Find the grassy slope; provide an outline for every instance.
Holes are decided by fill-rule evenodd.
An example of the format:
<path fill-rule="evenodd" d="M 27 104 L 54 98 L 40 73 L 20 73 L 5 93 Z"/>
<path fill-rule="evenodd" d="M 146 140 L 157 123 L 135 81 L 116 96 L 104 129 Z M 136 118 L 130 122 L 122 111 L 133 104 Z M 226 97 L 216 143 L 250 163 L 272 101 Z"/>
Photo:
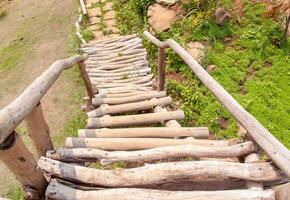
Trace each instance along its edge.
<path fill-rule="evenodd" d="M 204 61 L 203 66 L 214 64 L 218 67 L 211 75 L 228 91 L 251 113 L 280 140 L 289 148 L 290 146 L 289 130 L 290 124 L 290 119 L 289 104 L 290 100 L 289 95 L 290 90 L 289 81 L 289 41 L 285 42 L 281 41 L 282 30 L 280 24 L 269 19 L 263 18 L 264 6 L 260 4 L 254 4 L 245 0 L 244 16 L 239 24 L 233 19 L 224 26 L 220 27 L 213 22 L 210 16 L 211 11 L 201 12 L 196 5 L 192 4 L 186 8 L 191 13 L 185 18 L 178 21 L 166 32 L 156 35 L 161 39 L 173 38 L 184 46 L 189 41 L 202 41 L 207 43 L 207 55 Z M 172 96 L 179 100 L 181 106 L 187 115 L 183 125 L 200 126 L 208 126 L 213 133 L 220 138 L 227 138 L 236 137 L 236 133 L 238 128 L 237 123 L 233 120 L 229 114 L 211 94 L 192 74 L 192 73 L 173 52 L 168 51 L 167 58 L 168 72 L 179 73 L 182 77 L 182 81 L 168 80 L 169 90 Z M 118 19 L 120 28 L 123 34 L 127 34 L 135 32 L 142 33 L 142 31 L 148 29 L 146 15 L 146 6 L 153 1 L 148 0 L 138 1 L 131 0 L 129 1 L 116 1 L 116 8 L 118 11 Z M 150 55 L 151 63 L 155 63 L 156 55 L 156 48 L 152 45 L 145 42 L 145 45 Z M 231 1 L 224 1 L 224 5 L 229 8 L 231 5 Z"/>
<path fill-rule="evenodd" d="M 0 81 L 8 80 L 7 87 L 12 88 L 14 92 L 19 85 L 27 86 L 37 75 L 31 77 L 19 70 L 24 67 L 29 68 L 35 67 L 27 64 L 23 61 L 29 58 L 30 62 L 40 63 L 38 67 L 40 72 L 37 72 L 37 74 L 41 73 L 52 62 L 62 57 L 64 58 L 74 54 L 75 47 L 79 45 L 78 40 L 75 35 L 75 30 L 72 30 L 74 20 L 77 19 L 77 0 L 75 4 L 69 2 L 67 6 L 71 6 L 76 9 L 69 9 L 69 14 L 66 12 L 59 15 L 58 10 L 49 11 L 50 15 L 40 10 L 39 17 L 27 20 L 23 20 L 23 23 L 18 26 L 15 35 L 10 36 L 17 39 L 7 40 L 2 40 L 6 43 L 0 45 L 0 75 L 4 78 Z M 60 79 L 45 97 L 46 102 L 43 105 L 45 116 L 48 122 L 56 121 L 55 115 L 52 113 L 52 109 L 57 110 L 54 106 L 61 107 L 61 113 L 59 114 L 63 119 L 62 128 L 55 127 L 56 125 L 49 123 L 51 129 L 53 142 L 55 146 L 63 146 L 66 137 L 77 133 L 77 128 L 85 127 L 85 121 L 86 117 L 85 113 L 80 110 L 80 106 L 83 102 L 82 98 L 84 93 L 84 88 L 76 66 L 71 70 L 64 72 Z M 23 193 L 19 183 L 15 180 L 11 174 L 5 171 L 3 172 L 0 165 L 0 171 L 6 174 L 0 174 L 1 185 L 4 189 L 0 188 L 0 195 L 15 200 L 23 199 Z M 17 128 L 17 132 L 20 133 L 25 143 L 30 150 L 35 153 L 35 151 L 31 144 L 26 128 L 22 124 Z M 35 56 L 35 46 L 45 46 L 44 50 L 50 56 L 42 58 Z M 5 74 L 13 74 L 17 81 L 18 85 L 10 84 L 8 77 L 4 80 Z M 55 54 L 48 52 L 57 47 L 54 41 L 60 39 L 64 41 L 59 42 L 62 46 L 63 50 L 55 50 Z M 0 95 L 1 100 L 10 91 L 6 88 L 1 88 Z M 63 30 L 57 32 L 50 27 L 56 24 L 60 25 Z M 24 83 L 17 77 L 18 75 L 28 79 L 28 83 Z M 13 100 L 15 96 L 21 92 L 21 88 L 19 92 L 9 99 Z M 41 1 L 36 0 L 35 4 L 42 4 Z M 62 103 L 65 103 L 71 107 L 62 106 Z M 34 30 L 41 24 L 41 28 Z M 63 2 L 59 7 L 68 2 Z M 62 95 L 65 90 L 67 95 Z M 30 28 L 32 31 L 25 31 Z M 47 58 L 49 61 L 42 61 Z M 8 18 L 3 18 L 2 22 Z M 46 26 L 50 26 L 48 31 Z M 34 70 L 30 69 L 30 74 Z M 63 85 L 59 88 L 57 85 Z M 45 45 L 42 45 L 44 40 Z M 47 100 L 52 97 L 52 100 Z"/>

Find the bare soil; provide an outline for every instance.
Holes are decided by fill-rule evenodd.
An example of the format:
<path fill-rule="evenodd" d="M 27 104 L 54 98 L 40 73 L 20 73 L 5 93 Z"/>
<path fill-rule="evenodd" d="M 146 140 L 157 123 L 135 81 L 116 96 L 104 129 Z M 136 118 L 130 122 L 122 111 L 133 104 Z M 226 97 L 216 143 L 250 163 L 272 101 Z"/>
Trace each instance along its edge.
<path fill-rule="evenodd" d="M 21 39 L 25 40 L 25 48 L 16 66 L 8 70 L 0 71 L 0 109 L 17 97 L 23 90 L 55 60 L 65 58 L 70 56 L 69 49 L 69 37 L 73 30 L 73 25 L 77 18 L 77 13 L 78 5 L 76 0 L 51 0 L 47 1 L 39 0 L 14 0 L 7 3 L 2 0 L 0 0 L 1 6 L 7 11 L 7 15 L 0 19 L 0 50 L 13 41 Z M 44 112 L 52 133 L 59 133 L 70 118 L 72 111 L 80 106 L 71 102 L 72 95 L 74 91 L 73 82 L 72 78 L 64 73 L 46 95 L 42 102 Z M 5 195 L 9 189 L 13 188 L 17 183 L 13 177 L 4 166 L 0 162 L 0 195 Z M 28 139 L 24 135 L 24 140 L 29 144 Z"/>

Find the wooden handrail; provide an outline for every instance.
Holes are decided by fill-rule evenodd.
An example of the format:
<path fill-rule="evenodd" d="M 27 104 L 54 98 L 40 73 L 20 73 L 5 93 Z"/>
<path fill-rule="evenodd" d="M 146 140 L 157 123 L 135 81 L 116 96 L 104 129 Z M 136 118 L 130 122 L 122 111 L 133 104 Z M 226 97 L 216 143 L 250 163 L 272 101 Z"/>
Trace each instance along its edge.
<path fill-rule="evenodd" d="M 14 130 L 26 117 L 39 103 L 41 99 L 45 94 L 48 90 L 54 83 L 63 71 L 70 68 L 75 64 L 86 59 L 87 59 L 88 55 L 77 55 L 70 58 L 62 60 L 59 60 L 55 62 L 45 71 L 36 79 L 35 79 L 29 87 L 27 87 L 21 95 L 6 107 L 0 110 L 0 144 L 4 142 L 5 140 Z"/>
<path fill-rule="evenodd" d="M 198 62 L 182 47 L 175 41 L 171 39 L 169 39 L 164 42 L 159 41 L 158 39 L 149 33 L 150 32 L 145 31 L 144 34 L 149 40 L 159 47 L 169 47 L 173 49 L 183 60 L 192 70 L 195 74 L 201 81 L 216 97 L 221 103 L 232 115 L 247 131 L 249 134 L 255 141 L 268 155 L 283 172 L 290 178 L 290 151 L 268 131 L 257 119 L 248 112 L 226 91 L 214 78 L 210 76 Z"/>

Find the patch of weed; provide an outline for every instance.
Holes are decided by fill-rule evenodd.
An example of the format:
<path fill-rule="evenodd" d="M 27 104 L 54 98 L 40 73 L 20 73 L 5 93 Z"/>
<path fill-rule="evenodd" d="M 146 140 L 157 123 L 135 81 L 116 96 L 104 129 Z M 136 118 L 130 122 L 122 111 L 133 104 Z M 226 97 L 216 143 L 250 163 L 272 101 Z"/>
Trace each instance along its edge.
<path fill-rule="evenodd" d="M 21 187 L 19 186 L 13 186 L 15 187 L 11 187 L 6 195 L 6 197 L 12 200 L 23 200 L 24 198 L 24 192 L 23 192 Z"/>

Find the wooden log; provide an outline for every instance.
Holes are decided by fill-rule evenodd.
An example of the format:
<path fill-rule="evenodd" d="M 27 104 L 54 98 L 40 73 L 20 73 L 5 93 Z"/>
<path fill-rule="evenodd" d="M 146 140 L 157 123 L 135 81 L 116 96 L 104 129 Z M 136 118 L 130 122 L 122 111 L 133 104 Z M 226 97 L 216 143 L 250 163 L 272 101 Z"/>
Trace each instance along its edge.
<path fill-rule="evenodd" d="M 158 88 L 157 86 L 158 91 L 162 91 L 164 90 L 165 82 L 166 71 L 165 66 L 166 68 L 165 59 L 165 49 L 163 48 L 159 48 L 158 55 Z"/>
<path fill-rule="evenodd" d="M 114 38 L 110 38 L 94 41 L 89 41 L 91 42 L 87 44 L 83 44 L 82 43 L 81 48 L 91 47 L 90 46 L 102 45 L 106 44 L 115 43 L 119 41 L 123 41 L 130 40 L 137 37 L 137 35 L 135 34 L 132 35 L 120 36 Z"/>
<path fill-rule="evenodd" d="M 64 70 L 71 68 L 75 64 L 87 58 L 87 55 L 82 56 L 78 55 L 64 60 L 59 60 L 55 62 L 44 72 L 36 79 L 33 82 L 30 86 L 26 88 L 24 92 L 16 99 L 6 107 L 0 110 L 0 145 L 13 131 L 25 118 L 40 101 L 41 99 L 57 79 Z"/>
<path fill-rule="evenodd" d="M 138 74 L 132 74 L 124 76 L 119 76 L 109 77 L 111 78 L 107 77 L 94 77 L 94 75 L 91 76 L 89 73 L 89 77 L 93 80 L 99 81 L 103 81 L 105 82 L 107 80 L 111 80 L 109 81 L 115 80 L 113 81 L 118 80 L 126 80 L 132 78 L 140 78 L 145 76 L 149 76 L 148 75 L 147 73 L 142 73 Z"/>
<path fill-rule="evenodd" d="M 135 125 L 154 124 L 163 121 L 175 119 L 176 120 L 180 120 L 184 118 L 184 114 L 183 111 L 170 111 L 172 112 L 162 113 L 151 113 L 134 115 L 118 116 L 110 117 L 90 118 L 88 120 L 87 128 L 94 128 L 113 127 L 126 126 Z"/>
<path fill-rule="evenodd" d="M 83 0 L 80 0 L 80 7 L 81 5 L 83 15 L 87 15 L 87 10 L 85 4 Z"/>
<path fill-rule="evenodd" d="M 248 181 L 247 180 L 246 185 L 248 189 L 257 190 L 263 190 L 263 183 L 258 182 L 254 182 Z M 259 162 L 260 158 L 259 160 L 259 155 L 256 153 L 252 153 L 248 155 L 245 158 L 245 162 L 248 163 Z"/>
<path fill-rule="evenodd" d="M 37 167 L 37 164 L 32 155 L 26 147 L 23 142 L 21 138 L 17 133 L 13 132 L 0 146 L 0 159 L 13 174 L 21 184 L 27 195 L 30 193 L 31 196 L 36 199 L 40 199 L 44 194 L 47 184 L 47 183 L 41 172 Z"/>
<path fill-rule="evenodd" d="M 105 94 L 112 93 L 121 93 L 135 91 L 152 91 L 152 88 L 151 87 L 135 85 L 131 85 L 129 86 L 119 87 L 111 88 L 99 89 L 99 93 L 107 93 Z"/>
<path fill-rule="evenodd" d="M 273 188 L 273 189 L 275 192 L 275 199 L 278 200 L 289 200 L 290 188 L 290 182 L 288 183 L 286 183 Z"/>
<path fill-rule="evenodd" d="M 80 148 L 68 149 L 60 149 L 49 151 L 47 152 L 46 156 L 53 159 L 62 161 L 67 162 L 94 162 L 99 160 L 103 165 L 107 165 L 119 161 L 144 163 L 159 160 L 173 158 L 184 158 L 188 157 L 201 158 L 207 157 L 208 158 L 225 158 L 242 156 L 250 153 L 254 152 L 254 147 L 252 142 L 245 142 L 237 145 L 221 147 L 204 146 L 196 145 L 189 145 L 169 146 L 154 148 L 146 150 L 134 151 L 105 151 L 97 149 Z"/>
<path fill-rule="evenodd" d="M 161 42 L 153 36 L 148 32 L 143 33 L 146 35 L 148 39 L 161 46 L 170 46 L 184 61 L 191 68 L 194 73 L 209 89 L 217 98 L 221 103 L 232 115 L 247 131 L 249 134 L 274 162 L 278 166 L 283 170 L 288 177 L 290 177 L 290 151 L 280 142 L 253 116 L 242 107 L 221 85 L 209 75 L 199 63 L 184 49 L 176 42 L 174 40 L 170 39 L 165 42 Z"/>
<path fill-rule="evenodd" d="M 104 79 L 104 78 L 100 80 L 100 79 L 92 77 L 91 78 L 92 82 L 95 83 L 105 83 L 103 84 L 110 83 L 141 83 L 150 79 L 150 80 L 152 79 L 152 75 L 151 74 L 145 75 L 146 76 L 141 76 L 130 78 L 118 80 L 119 79 Z"/>
<path fill-rule="evenodd" d="M 66 147 L 71 148 L 92 148 L 104 150 L 120 150 L 124 151 L 129 150 L 142 150 L 147 149 L 167 146 L 184 145 L 190 144 L 191 145 L 196 145 L 219 146 L 229 146 L 229 141 L 225 140 L 213 140 L 191 139 L 175 139 L 153 138 L 76 138 L 68 137 L 66 140 Z"/>
<path fill-rule="evenodd" d="M 117 76 L 117 77 L 121 76 L 125 77 L 129 75 L 138 74 L 144 74 L 152 72 L 150 68 L 146 68 L 144 69 L 134 70 L 125 72 L 109 73 L 99 73 L 89 72 L 89 76 L 100 77 L 112 77 Z"/>
<path fill-rule="evenodd" d="M 212 191 L 170 191 L 147 189 L 124 188 L 114 189 L 88 190 L 78 190 L 64 185 L 56 182 L 51 182 L 46 192 L 46 196 L 51 199 L 74 200 L 91 200 L 95 199 L 102 200 L 108 200 L 113 198 L 118 197 L 118 200 L 127 200 L 131 199 L 138 200 L 181 200 L 187 199 L 194 200 L 208 200 L 210 199 L 227 200 L 275 200 L 274 192 L 270 190 L 264 191 L 238 190 Z"/>
<path fill-rule="evenodd" d="M 79 129 L 78 132 L 78 137 L 87 138 L 137 138 L 141 137 L 142 138 L 146 137 L 153 138 L 165 138 L 184 137 L 207 138 L 208 138 L 209 134 L 208 128 L 206 127 L 176 127 L 178 128 L 172 127 L 148 127 L 144 128 L 130 128 L 108 129 Z"/>
<path fill-rule="evenodd" d="M 167 120 L 169 121 L 164 121 L 163 124 L 167 127 L 181 127 L 181 125 L 175 120 Z M 161 106 L 157 106 L 154 108 L 154 112 L 157 113 L 164 112 L 162 113 L 167 112 L 169 111 L 165 108 L 159 107 Z"/>
<path fill-rule="evenodd" d="M 152 91 L 151 92 L 147 92 L 143 94 L 136 95 L 127 97 L 113 98 L 94 98 L 93 101 L 93 105 L 97 106 L 103 104 L 107 104 L 112 105 L 129 103 L 141 101 L 147 100 L 153 98 L 161 98 L 166 96 L 166 92 L 164 91 L 160 92 Z"/>
<path fill-rule="evenodd" d="M 36 149 L 38 156 L 38 157 L 45 156 L 47 150 L 51 150 L 53 149 L 53 145 L 51 140 L 49 128 L 44 118 L 42 108 L 40 102 L 31 112 L 26 118 L 25 120 L 26 126 L 28 130 L 29 135 Z"/>
<path fill-rule="evenodd" d="M 111 93 L 106 94 L 102 93 L 103 94 L 96 94 L 95 97 L 98 98 L 115 98 L 126 97 L 138 95 L 146 93 L 148 93 L 148 91 L 135 91 L 133 92 L 121 93 L 109 94 Z"/>
<path fill-rule="evenodd" d="M 88 75 L 86 71 L 86 67 L 84 63 L 84 61 L 82 61 L 78 63 L 80 74 L 86 88 L 87 94 L 89 96 L 89 100 L 87 101 L 88 103 L 87 102 L 87 107 L 90 107 L 92 104 L 92 100 L 94 97 L 95 92 L 94 91 L 90 80 Z"/>
<path fill-rule="evenodd" d="M 141 84 L 143 85 L 147 83 L 151 83 L 152 85 L 152 83 L 151 79 L 152 80 L 151 76 L 144 76 L 144 78 L 138 78 L 131 82 L 122 82 L 120 83 L 112 81 L 111 83 L 97 82 L 93 82 L 93 84 L 99 87 L 116 87 L 125 86 L 129 84 L 129 85 L 132 84 Z"/>
<path fill-rule="evenodd" d="M 165 163 L 151 164 L 141 167 L 131 169 L 111 170 L 105 170 L 95 169 L 69 164 L 43 157 L 42 156 L 38 163 L 39 167 L 48 174 L 53 177 L 57 177 L 61 178 L 89 184 L 107 187 L 124 187 L 139 186 L 159 183 L 181 178 L 193 176 L 195 177 L 204 175 L 215 176 L 219 176 L 235 178 L 254 181 L 265 181 L 276 180 L 278 177 L 277 173 L 269 163 L 256 163 L 252 164 L 236 163 L 220 161 L 197 161 L 177 162 Z"/>
<path fill-rule="evenodd" d="M 113 114 L 130 112 L 135 111 L 139 111 L 151 109 L 155 106 L 160 105 L 169 105 L 172 101 L 173 100 L 169 97 L 165 97 L 161 98 L 158 99 L 154 98 L 148 100 L 132 103 L 128 103 L 119 105 L 115 105 L 111 106 L 101 107 L 88 113 L 87 114 L 89 118 L 100 117 L 107 114 Z"/>

